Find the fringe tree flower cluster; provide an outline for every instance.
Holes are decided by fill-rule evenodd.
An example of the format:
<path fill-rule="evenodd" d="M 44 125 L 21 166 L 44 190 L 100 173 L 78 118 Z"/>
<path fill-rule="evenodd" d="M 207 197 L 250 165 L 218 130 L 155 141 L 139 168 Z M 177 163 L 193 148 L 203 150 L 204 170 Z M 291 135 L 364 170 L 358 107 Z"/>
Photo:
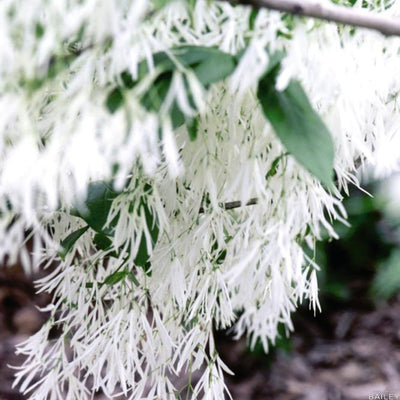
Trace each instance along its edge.
<path fill-rule="evenodd" d="M 28 358 L 16 373 L 16 384 L 33 399 L 90 399 L 100 388 L 110 398 L 118 392 L 130 399 L 176 399 L 174 376 L 202 369 L 203 373 L 197 384 L 187 384 L 193 399 L 221 399 L 225 397 L 224 372 L 230 372 L 215 350 L 213 330 L 231 328 L 237 338 L 246 335 L 252 347 L 259 339 L 267 351 L 278 335 L 278 323 L 292 331 L 291 314 L 305 298 L 315 310 L 319 308 L 316 272 L 318 268 L 310 254 L 323 229 L 336 238 L 331 222 L 347 218 L 339 194 L 351 183 L 358 184 L 356 172 L 358 164 L 371 163 L 379 174 L 397 169 L 400 142 L 397 94 L 400 89 L 400 40 L 372 32 L 296 18 L 274 12 L 203 0 L 194 2 L 172 1 L 162 5 L 148 0 L 30 0 L 2 0 L 0 10 L 0 261 L 13 263 L 19 255 L 26 269 L 54 266 L 49 274 L 37 282 L 38 290 L 53 294 L 49 321 L 17 350 Z M 383 9 L 377 1 L 368 5 L 390 15 L 400 15 L 400 2 Z M 33 244 L 32 258 L 24 244 L 30 239 Z"/>

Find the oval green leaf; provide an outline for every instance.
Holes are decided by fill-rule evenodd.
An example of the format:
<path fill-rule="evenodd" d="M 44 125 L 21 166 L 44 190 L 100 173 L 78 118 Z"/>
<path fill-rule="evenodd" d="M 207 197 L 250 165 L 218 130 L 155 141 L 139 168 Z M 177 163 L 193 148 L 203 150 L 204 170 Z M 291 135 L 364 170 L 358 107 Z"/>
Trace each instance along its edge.
<path fill-rule="evenodd" d="M 275 132 L 287 150 L 294 156 L 297 161 L 317 178 L 327 188 L 331 190 L 334 186 L 333 180 L 334 146 L 333 141 L 330 133 L 320 117 L 313 109 L 308 98 L 301 85 L 298 81 L 291 81 L 285 90 L 279 91 L 275 88 L 276 76 L 277 72 L 275 67 L 259 83 L 257 95 L 262 107 L 264 114 L 271 124 Z"/>
<path fill-rule="evenodd" d="M 66 255 L 67 255 L 79 238 L 88 230 L 89 226 L 85 226 L 85 227 L 79 229 L 73 232 L 60 242 L 62 248 L 63 249 L 59 251 L 60 258 L 64 260 Z"/>

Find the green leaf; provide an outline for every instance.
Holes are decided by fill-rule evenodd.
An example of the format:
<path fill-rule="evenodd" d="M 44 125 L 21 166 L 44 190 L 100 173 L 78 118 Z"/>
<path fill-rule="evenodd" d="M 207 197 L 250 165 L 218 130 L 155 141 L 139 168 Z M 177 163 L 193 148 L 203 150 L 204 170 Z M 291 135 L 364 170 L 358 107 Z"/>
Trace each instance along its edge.
<path fill-rule="evenodd" d="M 35 37 L 38 39 L 42 38 L 45 32 L 45 29 L 43 25 L 39 23 L 36 23 L 35 28 Z"/>
<path fill-rule="evenodd" d="M 147 275 L 151 275 L 149 262 L 150 252 L 147 246 L 146 238 L 143 233 L 140 242 L 138 251 L 134 261 L 135 265 L 139 266 L 145 271 Z M 142 202 L 142 212 L 144 212 L 148 229 L 150 233 L 153 247 L 156 243 L 158 238 L 159 230 L 158 222 L 155 215 L 152 213 L 145 203 Z"/>
<path fill-rule="evenodd" d="M 175 129 L 181 126 L 185 123 L 186 119 L 184 114 L 181 111 L 177 105 L 175 101 L 174 101 L 171 107 L 170 111 L 170 115 L 173 129 Z"/>
<path fill-rule="evenodd" d="M 223 52 L 218 49 L 213 47 L 197 46 L 192 46 L 181 46 L 170 49 L 168 53 L 164 52 L 160 52 L 153 54 L 153 60 L 154 66 L 160 68 L 162 76 L 164 74 L 169 74 L 169 76 L 181 66 L 187 68 L 193 68 L 208 60 L 209 58 L 213 58 L 222 55 L 236 60 L 235 57 Z M 149 69 L 146 59 L 138 65 L 138 80 L 142 79 L 149 73 Z"/>
<path fill-rule="evenodd" d="M 270 122 L 275 132 L 288 151 L 294 156 L 296 160 L 323 183 L 329 190 L 334 187 L 333 178 L 334 146 L 330 133 L 320 117 L 313 109 L 300 83 L 292 80 L 284 91 L 278 91 L 275 87 L 275 81 L 278 67 L 274 67 L 260 82 L 257 95 L 265 115 Z"/>
<path fill-rule="evenodd" d="M 276 157 L 272 163 L 270 170 L 266 173 L 265 178 L 267 180 L 272 177 L 276 175 L 278 166 L 283 157 L 284 157 L 289 154 L 288 153 L 284 153 Z"/>
<path fill-rule="evenodd" d="M 177 69 L 177 66 L 174 59 L 182 66 L 191 68 L 202 63 L 206 62 L 211 58 L 215 58 L 224 55 L 227 59 L 230 58 L 234 59 L 234 56 L 224 52 L 215 47 L 211 47 L 190 45 L 176 47 L 171 49 L 170 53 L 162 52 L 155 53 L 153 56 L 154 65 L 161 68 L 164 72 L 169 71 L 173 71 Z"/>
<path fill-rule="evenodd" d="M 107 250 L 111 247 L 112 243 L 112 242 L 109 237 L 102 233 L 96 233 L 94 237 L 93 241 L 97 248 L 101 250 Z"/>
<path fill-rule="evenodd" d="M 136 286 L 140 286 L 140 284 L 136 277 L 135 276 L 132 271 L 129 271 L 128 275 L 128 279 L 134 283 L 135 285 Z"/>
<path fill-rule="evenodd" d="M 106 101 L 106 105 L 108 110 L 111 114 L 114 114 L 122 105 L 124 101 L 124 98 L 122 90 L 118 86 L 111 91 L 107 97 Z"/>
<path fill-rule="evenodd" d="M 170 87 L 174 71 L 181 66 L 192 69 L 194 73 L 202 85 L 206 88 L 213 83 L 220 81 L 232 74 L 238 62 L 238 58 L 213 47 L 195 46 L 182 46 L 171 49 L 171 53 L 160 52 L 153 55 L 154 66 L 160 68 L 162 72 L 157 78 L 150 89 L 142 99 L 142 104 L 147 110 L 158 112 L 162 105 Z M 172 121 L 174 130 L 185 123 L 185 116 L 174 101 L 169 111 Z M 126 71 L 124 76 L 121 76 L 125 87 L 133 87 L 134 85 L 132 78 Z M 148 72 L 147 62 L 143 61 L 139 66 L 139 79 L 143 78 Z M 195 109 L 195 105 L 192 98 L 187 82 L 185 80 L 185 86 L 191 106 Z"/>
<path fill-rule="evenodd" d="M 160 69 L 161 73 L 155 80 L 150 88 L 141 100 L 142 105 L 149 111 L 159 112 L 161 107 L 170 88 L 174 71 L 182 67 L 192 69 L 194 73 L 202 85 L 207 88 L 212 84 L 222 80 L 231 75 L 240 59 L 240 57 L 223 52 L 214 47 L 194 46 L 189 45 L 172 48 L 168 53 L 164 52 L 158 52 L 153 55 L 153 60 L 154 66 Z M 122 87 L 115 87 L 109 94 L 106 100 L 106 104 L 107 108 L 111 114 L 115 113 L 123 104 L 124 100 L 124 91 L 131 89 L 135 86 L 136 82 L 144 78 L 149 73 L 149 69 L 146 59 L 138 65 L 138 79 L 135 81 L 129 71 L 123 71 L 120 76 L 122 83 Z M 174 130 L 185 123 L 185 116 L 174 101 L 168 110 Z M 185 86 L 189 102 L 193 109 L 196 109 L 189 87 L 185 79 Z M 192 125 L 189 129 L 190 140 L 194 140 L 197 134 L 197 132 Z"/>
<path fill-rule="evenodd" d="M 112 245 L 112 241 L 111 240 L 106 234 L 102 233 L 96 233 L 94 237 L 93 241 L 97 248 L 97 249 L 105 251 L 110 250 Z M 108 253 L 108 256 L 111 257 L 118 258 L 119 255 L 117 250 L 112 252 Z"/>
<path fill-rule="evenodd" d="M 133 79 L 131 74 L 126 70 L 121 73 L 121 79 L 125 88 L 130 89 L 132 89 L 135 85 L 135 83 Z"/>
<path fill-rule="evenodd" d="M 172 78 L 172 73 L 168 72 L 157 77 L 150 89 L 142 99 L 142 104 L 147 110 L 152 111 L 158 112 L 160 109 L 167 94 L 170 87 L 171 82 Z"/>
<path fill-rule="evenodd" d="M 197 77 L 203 86 L 207 87 L 211 84 L 224 79 L 230 75 L 234 70 L 236 66 L 236 59 L 233 55 L 223 52 L 218 49 L 213 47 L 195 46 L 182 46 L 170 50 L 173 56 L 183 67 L 192 68 Z M 176 70 L 177 66 L 169 55 L 163 52 L 161 52 L 154 55 L 154 62 L 156 66 L 161 66 L 164 71 L 172 71 Z"/>
<path fill-rule="evenodd" d="M 285 56 L 285 53 L 282 51 L 275 51 L 275 52 L 269 55 L 269 59 L 267 68 L 264 75 L 261 77 L 266 77 L 264 76 L 269 75 L 269 79 L 275 79 L 280 67 L 281 63 Z"/>
<path fill-rule="evenodd" d="M 250 13 L 249 20 L 249 27 L 251 31 L 253 31 L 255 27 L 255 22 L 258 15 L 259 10 L 255 9 L 252 9 Z"/>
<path fill-rule="evenodd" d="M 234 70 L 236 66 L 235 59 L 232 55 L 221 52 L 216 53 L 211 53 L 208 57 L 193 68 L 193 70 L 197 77 L 204 87 L 208 87 L 210 84 L 215 83 L 222 80 L 231 75 Z"/>
<path fill-rule="evenodd" d="M 187 123 L 187 127 L 190 140 L 192 141 L 196 140 L 198 132 L 199 126 L 199 119 L 197 118 L 196 118 L 189 120 Z"/>
<path fill-rule="evenodd" d="M 60 257 L 64 260 L 69 251 L 73 248 L 74 245 L 81 236 L 88 230 L 89 226 L 85 226 L 85 227 L 79 229 L 73 232 L 64 239 L 61 241 L 61 245 L 62 249 L 59 253 Z"/>
<path fill-rule="evenodd" d="M 103 284 L 110 285 L 110 286 L 115 284 L 119 282 L 125 278 L 128 274 L 129 272 L 126 270 L 122 270 L 124 271 L 117 271 L 110 275 L 105 278 L 104 282 L 101 283 Z"/>
<path fill-rule="evenodd" d="M 103 228 L 107 220 L 113 199 L 118 196 L 119 193 L 114 191 L 108 183 L 97 181 L 99 182 L 93 182 L 89 184 L 87 197 L 84 203 L 85 209 L 80 209 L 75 213 L 81 218 L 94 230 L 99 233 L 108 234 L 112 231 L 111 226 L 107 229 Z"/>
<path fill-rule="evenodd" d="M 171 82 L 172 78 L 172 74 L 168 72 L 158 77 L 148 92 L 145 97 L 142 98 L 142 104 L 147 110 L 152 111 L 158 112 L 159 111 L 168 92 Z M 175 129 L 179 127 L 185 123 L 185 116 L 174 101 L 170 107 L 169 112 L 171 119 L 173 128 Z"/>

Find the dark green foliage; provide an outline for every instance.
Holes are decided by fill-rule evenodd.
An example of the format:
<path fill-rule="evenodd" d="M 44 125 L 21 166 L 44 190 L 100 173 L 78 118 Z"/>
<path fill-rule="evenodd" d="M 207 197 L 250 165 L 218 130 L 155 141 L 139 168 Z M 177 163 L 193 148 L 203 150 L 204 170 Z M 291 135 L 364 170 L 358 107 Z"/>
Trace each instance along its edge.
<path fill-rule="evenodd" d="M 93 241 L 97 248 L 101 250 L 107 250 L 111 247 L 112 243 L 111 239 L 109 237 L 102 233 L 96 233 L 94 237 Z"/>
<path fill-rule="evenodd" d="M 119 195 L 119 192 L 114 191 L 108 183 L 102 182 L 94 182 L 89 185 L 87 197 L 84 202 L 84 205 L 77 210 L 74 210 L 74 215 L 83 219 L 89 225 L 79 234 L 81 235 L 90 227 L 96 232 L 93 241 L 98 249 L 106 251 L 110 249 L 112 244 L 111 238 L 117 219 L 116 217 L 108 226 L 105 226 L 113 200 Z M 150 209 L 142 198 L 140 202 L 140 213 L 144 213 L 148 228 L 151 236 L 152 246 L 156 244 L 159 233 L 159 228 L 157 218 Z M 150 262 L 149 264 L 150 250 L 147 246 L 146 237 L 142 234 L 137 254 L 134 261 L 135 265 L 144 269 L 146 273 L 150 275 Z M 78 231 L 71 234 L 68 238 L 68 247 L 66 253 L 70 250 L 75 242 L 79 238 Z M 145 184 L 143 188 L 144 194 L 149 194 L 152 190 L 151 185 Z M 110 257 L 118 257 L 118 252 L 111 252 Z"/>
<path fill-rule="evenodd" d="M 329 132 L 319 115 L 314 111 L 300 83 L 292 80 L 284 91 L 279 91 L 275 88 L 276 78 L 279 68 L 280 54 L 273 61 L 268 72 L 260 81 L 257 94 L 265 115 L 273 127 L 275 132 L 287 150 L 295 157 L 297 161 L 316 177 L 330 190 L 333 186 L 333 172 L 334 150 L 333 142 Z"/>
<path fill-rule="evenodd" d="M 350 197 L 343 202 L 348 214 L 350 226 L 346 226 L 339 222 L 335 223 L 334 228 L 341 238 L 333 241 L 327 239 L 317 244 L 316 261 L 322 267 L 318 274 L 318 279 L 321 291 L 320 297 L 323 311 L 351 301 L 366 307 L 372 307 L 371 299 L 376 300 L 381 299 L 380 294 L 386 293 L 386 288 L 377 288 L 386 280 L 381 277 L 392 269 L 387 265 L 396 260 L 396 242 L 392 239 L 396 237 L 392 221 L 387 220 L 382 212 L 382 203 L 378 197 L 373 198 L 354 188 Z M 371 283 L 373 290 L 369 291 Z"/>
<path fill-rule="evenodd" d="M 119 193 L 115 192 L 106 182 L 92 182 L 89 186 L 87 196 L 82 207 L 73 210 L 71 214 L 81 218 L 88 224 L 88 225 L 73 232 L 60 243 L 63 249 L 59 254 L 63 260 L 66 254 L 72 249 L 75 243 L 90 227 L 95 231 L 94 242 L 98 249 L 105 250 L 109 249 L 111 245 L 111 240 L 106 236 L 111 234 L 113 228 L 112 226 L 104 228 L 111 207 L 112 201 Z"/>
<path fill-rule="evenodd" d="M 81 236 L 88 230 L 89 226 L 85 226 L 85 227 L 79 229 L 73 232 L 69 235 L 63 240 L 62 239 L 61 244 L 62 250 L 60 250 L 59 254 L 62 259 L 65 259 L 66 254 L 72 249 L 74 245 Z"/>
<path fill-rule="evenodd" d="M 223 52 L 216 48 L 200 46 L 182 46 L 171 49 L 169 53 L 164 52 L 154 53 L 153 58 L 154 66 L 162 71 L 156 78 L 148 91 L 141 99 L 142 105 L 149 111 L 158 113 L 170 88 L 173 77 L 173 73 L 181 68 L 191 69 L 203 86 L 207 88 L 212 84 L 220 81 L 228 77 L 234 70 L 239 59 L 238 57 Z M 124 91 L 134 88 L 137 82 L 144 78 L 150 71 L 146 60 L 139 64 L 138 71 L 138 77 L 136 82 L 128 71 L 124 71 L 121 75 L 122 87 L 117 87 L 112 90 L 106 100 L 106 106 L 110 113 L 114 113 L 120 108 L 124 101 Z M 174 100 L 168 111 L 174 130 L 187 122 L 190 140 L 194 140 L 197 136 L 197 127 L 198 123 L 196 119 L 187 120 Z M 184 82 L 190 106 L 196 111 L 196 106 L 194 102 L 185 76 L 183 76 Z"/>
<path fill-rule="evenodd" d="M 278 166 L 281 161 L 288 153 L 284 153 L 277 157 L 276 157 L 272 163 L 270 170 L 266 173 L 265 178 L 267 180 L 272 177 L 276 175 Z"/>
<path fill-rule="evenodd" d="M 400 249 L 396 247 L 391 253 L 388 259 L 383 262 L 378 266 L 377 271 L 372 282 L 370 292 L 371 295 L 374 300 L 387 300 L 391 298 L 395 295 L 400 292 Z"/>
<path fill-rule="evenodd" d="M 166 72 L 158 76 L 149 90 L 146 95 L 142 100 L 142 103 L 145 108 L 150 111 L 154 111 L 158 112 L 159 111 L 168 92 L 171 82 L 172 78 L 172 74 L 170 71 L 166 71 Z"/>
<path fill-rule="evenodd" d="M 123 270 L 121 271 L 117 271 L 106 277 L 106 278 L 102 284 L 110 285 L 110 286 L 115 284 L 123 280 L 128 275 L 129 271 L 127 270 Z"/>
<path fill-rule="evenodd" d="M 196 140 L 198 132 L 199 126 L 199 120 L 198 118 L 194 118 L 187 122 L 187 127 L 190 140 L 192 141 Z"/>
<path fill-rule="evenodd" d="M 275 83 L 277 75 L 279 71 L 281 64 L 281 63 L 285 56 L 285 53 L 282 51 L 277 51 L 272 54 L 270 54 L 267 68 L 264 74 L 261 79 L 269 79 Z"/>
<path fill-rule="evenodd" d="M 256 9 L 252 9 L 250 14 L 249 21 L 249 26 L 250 30 L 253 30 L 255 27 L 255 22 L 258 15 L 258 11 L 260 11 Z"/>
<path fill-rule="evenodd" d="M 221 80 L 227 77 L 233 72 L 235 65 L 230 62 L 236 58 L 228 53 L 225 53 L 214 47 L 188 45 L 186 46 L 182 46 L 171 49 L 171 53 L 176 61 L 182 66 L 188 68 L 192 68 L 195 72 L 199 70 L 199 81 L 205 86 L 216 81 L 215 79 Z M 166 72 L 170 71 L 171 72 L 176 70 L 178 66 L 174 60 L 166 52 L 161 52 L 154 54 L 153 58 L 155 66 L 161 67 L 162 71 Z M 211 78 L 204 76 L 202 70 L 206 68 L 211 75 Z M 230 68 L 219 65 L 222 62 L 226 62 Z"/>
<path fill-rule="evenodd" d="M 114 191 L 108 183 L 97 181 L 99 182 L 93 182 L 89 184 L 87 197 L 84 203 L 84 206 L 76 212 L 78 216 L 84 220 L 95 232 L 106 234 L 110 234 L 112 230 L 112 227 L 104 228 L 111 206 L 112 202 L 119 194 L 118 192 Z"/>
<path fill-rule="evenodd" d="M 39 23 L 37 23 L 35 27 L 35 35 L 37 39 L 40 39 L 44 35 L 45 29 L 43 25 Z"/>
<path fill-rule="evenodd" d="M 224 79 L 230 75 L 234 70 L 236 66 L 235 58 L 229 54 L 218 51 L 215 54 L 211 53 L 207 57 L 192 68 L 196 76 L 205 88 L 212 84 L 220 81 Z"/>
<path fill-rule="evenodd" d="M 223 52 L 215 48 L 204 47 L 200 46 L 184 46 L 170 50 L 174 59 L 168 54 L 164 52 L 155 53 L 153 57 L 154 65 L 163 71 L 156 79 L 154 83 L 142 101 L 143 106 L 150 111 L 159 111 L 169 90 L 172 81 L 173 73 L 180 66 L 191 68 L 202 85 L 207 88 L 213 83 L 217 82 L 226 78 L 234 71 L 237 62 L 234 56 Z M 174 129 L 185 123 L 185 117 L 174 101 L 169 111 Z M 147 63 L 143 61 L 139 67 L 139 77 L 145 75 L 148 71 Z M 194 109 L 196 108 L 191 96 L 187 82 L 185 80 L 185 85 L 190 104 Z M 191 140 L 193 137 L 191 130 Z"/>
<path fill-rule="evenodd" d="M 123 270 L 118 270 L 107 276 L 103 282 L 99 282 L 99 286 L 107 285 L 110 286 L 114 285 L 120 282 L 126 278 L 126 277 L 137 286 L 141 286 L 139 282 L 133 273 L 134 272 L 127 270 L 129 269 L 125 269 Z M 92 288 L 93 286 L 93 282 L 87 282 L 86 284 L 86 288 Z"/>
<path fill-rule="evenodd" d="M 269 339 L 267 339 L 270 348 L 267 354 L 265 352 L 264 347 L 261 340 L 259 339 L 256 341 L 253 348 L 247 347 L 247 351 L 256 359 L 265 365 L 270 366 L 274 359 L 277 353 L 283 353 L 290 354 L 292 351 L 292 344 L 291 339 L 288 332 L 286 332 L 286 328 L 283 323 L 279 323 L 277 328 L 278 332 L 277 338 L 276 338 L 274 343 Z"/>
<path fill-rule="evenodd" d="M 211 84 L 224 79 L 230 75 L 234 70 L 237 64 L 237 57 L 221 51 L 215 47 L 193 46 L 182 46 L 170 49 L 170 53 L 162 52 L 154 53 L 153 58 L 154 66 L 160 68 L 161 72 L 158 78 L 170 80 L 173 72 L 177 70 L 181 67 L 192 69 L 203 86 L 207 87 Z M 126 88 L 133 88 L 135 84 L 134 79 L 128 71 L 124 71 L 120 76 Z M 141 80 L 150 72 L 147 61 L 142 61 L 138 67 L 138 78 L 136 82 Z"/>
<path fill-rule="evenodd" d="M 135 85 L 135 83 L 131 75 L 128 71 L 125 71 L 121 73 L 121 79 L 125 88 L 130 89 L 132 89 Z"/>
<path fill-rule="evenodd" d="M 106 105 L 108 110 L 111 114 L 115 113 L 122 105 L 124 101 L 124 98 L 122 90 L 120 88 L 116 87 L 111 91 L 107 97 L 106 101 Z"/>
<path fill-rule="evenodd" d="M 136 257 L 134 261 L 135 265 L 141 267 L 149 276 L 151 275 L 149 259 L 150 255 L 150 251 L 147 247 L 146 237 L 143 233 L 142 235 L 138 251 Z M 152 246 L 154 246 L 157 241 L 159 232 L 159 228 L 158 223 L 155 216 L 143 201 L 141 204 L 141 212 L 145 214 L 146 222 L 151 236 Z"/>
<path fill-rule="evenodd" d="M 136 277 L 135 276 L 132 271 L 129 271 L 128 274 L 128 279 L 136 285 L 134 286 L 140 286 L 140 284 Z"/>

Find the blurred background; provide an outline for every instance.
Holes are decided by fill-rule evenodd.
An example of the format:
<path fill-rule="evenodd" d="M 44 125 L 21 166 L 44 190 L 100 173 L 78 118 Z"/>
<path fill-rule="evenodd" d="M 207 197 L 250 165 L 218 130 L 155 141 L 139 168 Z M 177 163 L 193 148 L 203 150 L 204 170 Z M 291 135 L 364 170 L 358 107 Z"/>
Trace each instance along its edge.
<path fill-rule="evenodd" d="M 391 399 L 400 398 L 400 174 L 378 182 L 371 181 L 363 186 L 370 195 L 356 188 L 352 188 L 350 196 L 344 202 L 349 215 L 350 227 L 337 222 L 335 229 L 341 240 L 324 240 L 317 245 L 316 260 L 321 267 L 319 274 L 321 313 L 313 314 L 306 302 L 293 316 L 295 330 L 288 338 L 282 328 L 281 336 L 268 354 L 264 354 L 261 344 L 251 350 L 244 339 L 236 341 L 229 336 L 229 332 L 217 332 L 217 345 L 223 359 L 236 374 L 226 378 L 234 400 L 315 400 L 338 400 Z M 44 307 L 51 299 L 45 294 L 36 295 L 33 282 L 41 275 L 27 277 L 19 265 L 8 268 L 0 268 L 0 400 L 22 400 L 27 398 L 11 387 L 14 371 L 6 365 L 17 365 L 23 361 L 23 357 L 14 354 L 14 346 L 38 330 L 46 320 L 46 314 L 38 311 L 37 307 Z"/>

